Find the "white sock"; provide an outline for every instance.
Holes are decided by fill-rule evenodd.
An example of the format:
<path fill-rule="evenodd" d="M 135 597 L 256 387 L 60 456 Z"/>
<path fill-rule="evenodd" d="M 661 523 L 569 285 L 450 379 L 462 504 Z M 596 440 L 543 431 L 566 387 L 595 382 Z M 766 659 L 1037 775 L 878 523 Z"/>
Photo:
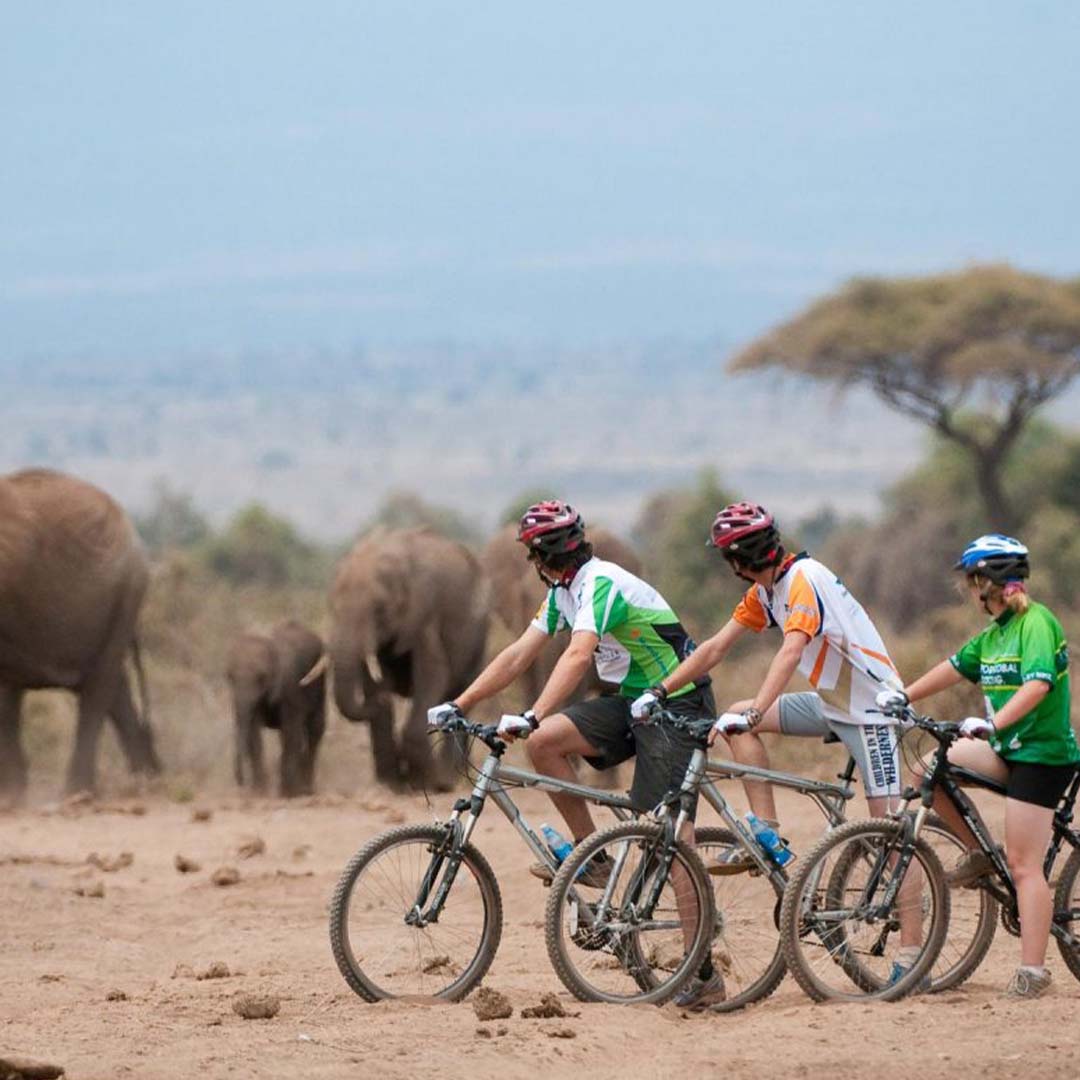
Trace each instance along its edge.
<path fill-rule="evenodd" d="M 1035 976 L 1041 976 L 1046 974 L 1047 970 L 1045 966 L 1021 965 L 1019 970 Z"/>
<path fill-rule="evenodd" d="M 897 951 L 896 962 L 905 969 L 913 967 L 920 957 L 922 950 L 922 946 L 903 946 Z"/>

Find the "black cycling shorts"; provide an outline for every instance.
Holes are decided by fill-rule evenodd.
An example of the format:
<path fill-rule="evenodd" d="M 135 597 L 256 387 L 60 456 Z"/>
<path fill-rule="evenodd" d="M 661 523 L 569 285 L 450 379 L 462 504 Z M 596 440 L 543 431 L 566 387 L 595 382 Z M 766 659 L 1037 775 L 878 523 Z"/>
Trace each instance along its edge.
<path fill-rule="evenodd" d="M 643 811 L 653 810 L 668 792 L 681 786 L 695 743 L 689 735 L 673 731 L 658 724 L 640 724 L 633 722 L 630 713 L 630 699 L 621 695 L 607 695 L 567 706 L 560 712 L 569 717 L 583 737 L 597 750 L 598 755 L 584 759 L 598 771 L 611 768 L 637 755 L 630 797 L 635 807 Z M 665 707 L 671 712 L 696 718 L 715 717 L 715 705 L 711 689 L 707 686 L 667 701 Z"/>
<path fill-rule="evenodd" d="M 1006 797 L 1019 801 L 1052 809 L 1056 809 L 1077 769 L 1077 764 L 1051 765 L 1004 760 L 1009 772 L 1006 787 Z"/>

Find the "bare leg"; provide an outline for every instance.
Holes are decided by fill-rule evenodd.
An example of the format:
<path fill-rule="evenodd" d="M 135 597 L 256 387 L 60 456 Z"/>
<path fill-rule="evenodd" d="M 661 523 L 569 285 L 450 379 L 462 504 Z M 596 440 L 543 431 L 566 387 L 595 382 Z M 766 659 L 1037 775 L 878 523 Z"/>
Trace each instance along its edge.
<path fill-rule="evenodd" d="M 1049 885 L 1043 875 L 1043 862 L 1052 832 L 1053 809 L 1008 798 L 1006 802 L 1005 837 L 1009 867 L 1016 887 L 1020 920 L 1022 965 L 1044 967 L 1052 917 L 1052 899 Z"/>
<path fill-rule="evenodd" d="M 949 762 L 969 769 L 989 778 L 1003 782 L 1007 779 L 1007 768 L 1004 762 L 988 744 L 971 740 L 955 742 L 947 754 Z M 978 842 L 958 810 L 944 792 L 939 789 L 935 791 L 933 808 L 962 842 L 971 850 L 978 849 Z M 921 783 L 922 775 L 916 775 L 913 779 L 916 788 Z"/>
<path fill-rule="evenodd" d="M 555 778 L 573 782 L 578 778 L 568 758 L 573 755 L 597 757 L 598 751 L 581 734 L 571 720 L 565 714 L 556 714 L 546 718 L 540 728 L 531 735 L 526 743 L 527 752 L 536 771 Z M 580 798 L 562 793 L 549 793 L 550 798 L 570 829 L 575 841 L 581 841 L 596 829 L 587 803 Z"/>
<path fill-rule="evenodd" d="M 768 753 L 759 736 L 760 733 L 779 732 L 779 706 L 777 701 L 766 712 L 754 732 L 727 738 L 733 759 L 739 763 L 767 769 L 769 765 Z M 744 781 L 743 785 L 752 812 L 760 819 L 772 822 L 778 821 L 775 800 L 771 784 L 760 781 Z M 741 712 L 753 704 L 749 699 L 735 703 L 726 711 Z"/>

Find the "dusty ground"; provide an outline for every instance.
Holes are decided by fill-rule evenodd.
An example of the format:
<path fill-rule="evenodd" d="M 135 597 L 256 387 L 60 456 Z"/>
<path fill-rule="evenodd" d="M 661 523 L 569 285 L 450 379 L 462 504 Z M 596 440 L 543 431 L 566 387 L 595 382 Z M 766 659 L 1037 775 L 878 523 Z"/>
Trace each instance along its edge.
<path fill-rule="evenodd" d="M 96 1077 L 180 1077 L 501 1076 L 677 1077 L 689 1075 L 864 1077 L 896 1070 L 920 1076 L 1080 1077 L 1080 988 L 1053 951 L 1054 996 L 1037 1003 L 1007 1003 L 1000 993 L 1017 956 L 1016 941 L 1000 933 L 987 962 L 963 991 L 893 1005 L 812 1006 L 789 978 L 770 1001 L 739 1014 L 691 1020 L 673 1009 L 573 1005 L 549 967 L 540 930 L 545 891 L 526 869 L 531 857 L 493 806 L 477 837 L 501 879 L 506 922 L 500 951 L 486 983 L 507 993 L 517 1009 L 503 1037 L 482 1038 L 470 1005 L 365 1004 L 349 990 L 336 970 L 327 942 L 326 903 L 344 862 L 365 839 L 394 823 L 427 820 L 450 803 L 374 792 L 366 799 L 327 798 L 306 804 L 228 799 L 195 803 L 213 811 L 209 821 L 194 821 L 192 805 L 155 800 L 62 812 L 36 809 L 0 817 L 0 1051 L 59 1062 L 74 1080 Z M 548 991 L 557 992 L 581 1017 L 556 1021 L 520 1019 L 519 1012 Z M 240 994 L 279 995 L 281 1011 L 271 1020 L 242 1020 L 231 1007 Z M 818 825 L 793 802 L 783 805 L 797 845 L 810 837 Z M 131 851 L 132 864 L 108 872 L 85 862 L 92 851 L 110 860 Z M 224 864 L 237 867 L 241 880 L 228 888 L 211 885 L 210 874 Z M 550 817 L 544 796 L 530 793 L 520 799 L 527 816 Z M 228 978 L 196 979 L 181 964 L 197 974 L 220 961 L 233 973 Z M 255 835 L 265 841 L 265 851 L 239 859 L 237 849 Z M 200 864 L 200 870 L 181 875 L 173 863 L 178 853 Z M 102 897 L 76 895 L 101 883 Z M 551 1034 L 567 1027 L 574 1039 Z"/>

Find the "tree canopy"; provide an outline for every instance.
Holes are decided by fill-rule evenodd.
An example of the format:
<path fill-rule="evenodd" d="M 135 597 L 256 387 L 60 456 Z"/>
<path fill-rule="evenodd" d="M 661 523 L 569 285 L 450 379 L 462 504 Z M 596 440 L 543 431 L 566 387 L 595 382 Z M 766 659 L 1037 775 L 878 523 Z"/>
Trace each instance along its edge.
<path fill-rule="evenodd" d="M 961 447 L 976 462 L 976 480 L 990 528 L 1014 529 L 1018 515 L 1001 482 L 1007 457 L 1034 411 L 1062 392 L 1080 372 L 1080 284 L 1016 270 L 1008 265 L 983 265 L 951 273 L 909 278 L 863 278 L 854 280 L 741 350 L 731 361 L 733 371 L 777 368 L 846 386 L 868 386 L 885 404 L 930 426 L 937 434 Z"/>

